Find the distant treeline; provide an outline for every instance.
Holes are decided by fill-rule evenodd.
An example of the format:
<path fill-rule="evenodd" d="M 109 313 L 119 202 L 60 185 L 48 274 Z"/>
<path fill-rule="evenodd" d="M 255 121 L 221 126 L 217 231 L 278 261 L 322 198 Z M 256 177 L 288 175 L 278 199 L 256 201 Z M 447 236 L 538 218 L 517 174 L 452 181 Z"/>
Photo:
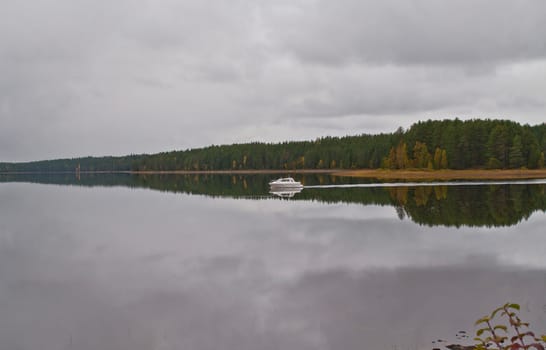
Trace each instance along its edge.
<path fill-rule="evenodd" d="M 531 169 L 544 168 L 546 148 L 546 124 L 531 126 L 505 120 L 455 120 L 417 122 L 405 131 L 401 128 L 392 133 L 339 137 L 326 137 L 310 141 L 295 141 L 279 143 L 251 143 L 216 146 L 179 151 L 117 157 L 91 157 L 18 163 L 0 163 L 0 172 L 52 172 L 93 171 L 116 171 L 223 170 L 324 169 L 368 169 L 383 168 L 398 169 L 417 168 L 440 169 L 468 169 L 472 168 L 509 169 L 525 167 Z"/>

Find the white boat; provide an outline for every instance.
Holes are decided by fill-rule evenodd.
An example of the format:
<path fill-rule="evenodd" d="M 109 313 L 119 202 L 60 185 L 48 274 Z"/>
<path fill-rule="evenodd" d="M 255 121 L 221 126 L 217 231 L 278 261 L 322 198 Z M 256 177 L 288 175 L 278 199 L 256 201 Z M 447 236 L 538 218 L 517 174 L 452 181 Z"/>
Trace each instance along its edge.
<path fill-rule="evenodd" d="M 299 189 L 303 188 L 303 186 L 300 181 L 295 181 L 294 179 L 290 177 L 285 177 L 287 178 L 280 178 L 273 181 L 269 182 L 269 185 L 273 188 L 282 188 Z"/>

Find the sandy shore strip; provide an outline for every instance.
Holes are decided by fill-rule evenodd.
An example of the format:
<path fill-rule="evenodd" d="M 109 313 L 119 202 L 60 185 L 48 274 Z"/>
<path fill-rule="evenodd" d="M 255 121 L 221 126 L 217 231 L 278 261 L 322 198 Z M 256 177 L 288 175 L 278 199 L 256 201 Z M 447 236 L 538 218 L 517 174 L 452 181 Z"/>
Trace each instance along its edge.
<path fill-rule="evenodd" d="M 404 170 L 370 169 L 349 170 L 341 169 L 290 169 L 282 170 L 229 170 L 207 171 L 132 171 L 127 173 L 136 174 L 178 174 L 182 175 L 187 174 L 215 174 L 238 175 L 271 174 L 321 174 L 345 177 L 366 178 L 382 180 L 440 181 L 459 180 L 507 180 L 530 179 L 546 179 L 546 169 L 532 169 L 488 170 L 482 169 L 460 170 L 430 170 L 414 169 Z"/>
<path fill-rule="evenodd" d="M 488 170 L 479 169 L 463 170 L 396 170 L 374 169 L 364 169 L 360 170 L 347 170 L 335 171 L 330 174 L 337 176 L 365 178 L 370 178 L 382 180 L 401 180 L 424 181 L 438 181 L 461 180 L 506 180 L 529 179 L 546 179 L 546 169 L 532 169 Z"/>
<path fill-rule="evenodd" d="M 481 169 L 459 170 L 434 170 L 412 169 L 399 170 L 377 169 L 357 169 L 353 170 L 337 169 L 294 169 L 232 170 L 194 171 L 175 170 L 169 171 L 81 171 L 80 174 L 123 174 L 146 175 L 247 175 L 269 174 L 280 176 L 298 174 L 319 174 L 343 177 L 365 178 L 386 181 L 440 181 L 463 180 L 513 180 L 536 179 L 546 179 L 546 168 L 542 169 L 532 169 L 489 170 Z M 67 174 L 72 174 L 73 172 L 0 172 L 0 175 L 10 175 Z"/>
<path fill-rule="evenodd" d="M 168 174 L 191 175 L 193 174 L 198 175 L 216 174 L 223 175 L 248 175 L 271 174 L 330 174 L 342 172 L 345 170 L 337 169 L 263 169 L 259 170 L 255 169 L 247 169 L 245 170 L 178 170 L 156 171 L 121 171 L 117 173 L 142 174 L 140 175 L 151 174 Z"/>

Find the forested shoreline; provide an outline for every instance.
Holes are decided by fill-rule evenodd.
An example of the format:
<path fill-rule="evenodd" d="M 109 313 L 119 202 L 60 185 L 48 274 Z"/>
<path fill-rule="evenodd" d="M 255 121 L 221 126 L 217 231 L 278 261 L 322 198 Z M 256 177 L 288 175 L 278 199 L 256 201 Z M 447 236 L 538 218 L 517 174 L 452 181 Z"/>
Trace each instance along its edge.
<path fill-rule="evenodd" d="M 531 169 L 544 168 L 546 148 L 546 124 L 531 126 L 507 120 L 475 119 L 466 121 L 456 120 L 430 120 L 416 123 L 406 130 L 400 128 L 393 133 L 365 134 L 354 136 L 319 138 L 313 141 L 294 141 L 278 143 L 253 143 L 213 146 L 186 150 L 116 157 L 88 157 L 15 163 L 0 163 L 0 172 L 62 172 L 85 171 L 203 171 L 230 170 L 284 170 L 307 169 L 506 169 L 526 168 Z"/>

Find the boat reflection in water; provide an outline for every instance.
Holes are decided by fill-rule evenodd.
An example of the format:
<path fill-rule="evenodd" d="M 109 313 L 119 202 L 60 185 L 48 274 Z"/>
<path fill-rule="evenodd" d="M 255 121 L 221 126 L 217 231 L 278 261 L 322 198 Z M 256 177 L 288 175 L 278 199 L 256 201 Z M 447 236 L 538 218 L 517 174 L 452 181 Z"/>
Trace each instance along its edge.
<path fill-rule="evenodd" d="M 303 187 L 299 188 L 283 189 L 271 189 L 270 194 L 282 198 L 290 198 L 294 197 L 294 195 L 299 193 L 302 191 Z"/>

